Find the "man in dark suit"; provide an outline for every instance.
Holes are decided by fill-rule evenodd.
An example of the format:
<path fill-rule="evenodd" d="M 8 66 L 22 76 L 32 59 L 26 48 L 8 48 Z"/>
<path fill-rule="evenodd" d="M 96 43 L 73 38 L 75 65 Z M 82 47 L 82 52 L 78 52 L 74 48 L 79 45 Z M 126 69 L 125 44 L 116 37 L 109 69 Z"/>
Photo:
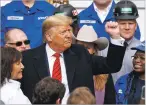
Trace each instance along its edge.
<path fill-rule="evenodd" d="M 72 19 L 66 16 L 60 15 L 55 15 L 47 18 L 44 22 L 42 27 L 44 40 L 47 42 L 45 43 L 39 47 L 23 52 L 23 61 L 22 61 L 25 67 L 23 73 L 23 77 L 21 82 L 22 86 L 22 89 L 25 95 L 31 100 L 32 98 L 32 94 L 35 84 L 43 78 L 49 75 L 50 76 L 59 80 L 65 85 L 66 90 L 65 95 L 62 101 L 63 104 L 66 103 L 67 98 L 69 95 L 69 93 L 73 91 L 76 87 L 85 86 L 89 88 L 92 92 L 94 94 L 93 74 L 94 75 L 108 73 L 118 72 L 120 70 L 122 63 L 123 58 L 125 51 L 125 47 L 122 46 L 121 42 L 123 42 L 120 38 L 119 31 L 117 23 L 113 22 L 111 22 L 107 23 L 106 30 L 110 35 L 111 33 L 111 42 L 109 46 L 109 49 L 107 58 L 106 58 L 99 56 L 91 56 L 88 52 L 84 47 L 80 45 L 72 44 L 72 31 L 71 29 Z M 53 65 L 56 65 L 57 59 L 61 60 L 57 63 L 57 67 Z M 53 57 L 57 54 L 56 53 L 61 56 L 59 57 Z M 89 35 L 92 34 L 89 31 Z M 117 45 L 113 45 L 115 44 L 115 41 Z M 53 73 L 57 72 L 57 74 Z M 54 70 L 59 69 L 56 71 Z"/>

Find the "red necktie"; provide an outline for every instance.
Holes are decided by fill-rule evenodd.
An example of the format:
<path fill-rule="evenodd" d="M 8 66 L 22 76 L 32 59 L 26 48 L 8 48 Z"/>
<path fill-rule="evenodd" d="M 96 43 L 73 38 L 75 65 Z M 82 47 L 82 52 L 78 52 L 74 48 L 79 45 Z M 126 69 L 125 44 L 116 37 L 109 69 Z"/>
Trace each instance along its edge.
<path fill-rule="evenodd" d="M 61 82 L 62 79 L 61 72 L 60 59 L 59 60 L 60 54 L 58 53 L 56 53 L 52 56 L 56 57 L 56 59 L 54 63 L 53 68 L 52 78 L 59 80 Z"/>

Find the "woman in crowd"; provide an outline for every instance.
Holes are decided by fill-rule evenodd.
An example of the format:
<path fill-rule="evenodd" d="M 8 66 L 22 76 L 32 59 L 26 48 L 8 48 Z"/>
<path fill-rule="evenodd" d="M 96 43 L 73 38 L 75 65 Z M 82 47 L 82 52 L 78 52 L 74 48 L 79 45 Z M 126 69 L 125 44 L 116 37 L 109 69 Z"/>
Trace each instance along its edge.
<path fill-rule="evenodd" d="M 27 97 L 25 96 L 20 88 L 20 84 L 21 85 L 17 80 L 21 79 L 22 77 L 22 71 L 24 67 L 22 63 L 21 64 L 22 57 L 21 53 L 14 48 L 6 47 L 2 47 L 0 48 L 1 50 L 1 84 L 0 88 L 1 94 L 1 100 L 6 104 L 31 104 Z"/>
<path fill-rule="evenodd" d="M 94 78 L 95 92 L 96 100 L 96 104 L 115 104 L 116 102 L 115 96 L 115 92 L 113 80 L 111 74 L 102 74 L 100 75 L 96 75 L 92 78 Z M 83 45 L 88 50 L 90 54 L 94 55 L 98 55 L 98 51 L 105 49 L 108 45 L 108 40 L 104 37 L 102 37 L 98 38 L 98 37 L 92 26 L 90 26 L 84 25 L 79 31 L 77 35 L 77 36 L 76 40 L 77 39 L 76 43 L 79 44 Z"/>
<path fill-rule="evenodd" d="M 141 45 L 131 48 L 133 50 L 137 50 L 134 56 L 132 56 L 133 62 L 133 71 L 125 75 L 118 79 L 115 85 L 116 93 L 117 93 L 116 96 L 116 103 L 119 104 L 141 104 L 143 103 L 144 105 L 144 101 L 143 97 L 144 98 L 142 94 L 143 94 L 144 90 L 143 91 L 145 84 L 145 40 Z"/>

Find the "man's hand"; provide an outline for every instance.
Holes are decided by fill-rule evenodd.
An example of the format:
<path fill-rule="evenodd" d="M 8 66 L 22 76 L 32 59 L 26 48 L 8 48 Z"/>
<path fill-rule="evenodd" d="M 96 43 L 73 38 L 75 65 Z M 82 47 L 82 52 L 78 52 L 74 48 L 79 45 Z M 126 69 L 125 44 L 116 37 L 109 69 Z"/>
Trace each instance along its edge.
<path fill-rule="evenodd" d="M 119 26 L 117 22 L 115 22 L 109 21 L 111 22 L 107 22 L 105 26 L 105 29 L 108 34 L 109 32 L 109 34 L 112 39 L 120 39 L 120 33 Z"/>

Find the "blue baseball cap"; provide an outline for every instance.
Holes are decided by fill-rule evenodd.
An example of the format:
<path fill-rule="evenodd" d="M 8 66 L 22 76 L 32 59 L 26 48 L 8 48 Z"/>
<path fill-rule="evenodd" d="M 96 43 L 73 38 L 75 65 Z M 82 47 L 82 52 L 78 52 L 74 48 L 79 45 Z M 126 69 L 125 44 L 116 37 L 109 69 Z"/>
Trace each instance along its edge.
<path fill-rule="evenodd" d="M 136 47 L 131 48 L 132 50 L 136 50 L 145 52 L 145 41 L 144 41 L 141 43 L 142 44 Z"/>

